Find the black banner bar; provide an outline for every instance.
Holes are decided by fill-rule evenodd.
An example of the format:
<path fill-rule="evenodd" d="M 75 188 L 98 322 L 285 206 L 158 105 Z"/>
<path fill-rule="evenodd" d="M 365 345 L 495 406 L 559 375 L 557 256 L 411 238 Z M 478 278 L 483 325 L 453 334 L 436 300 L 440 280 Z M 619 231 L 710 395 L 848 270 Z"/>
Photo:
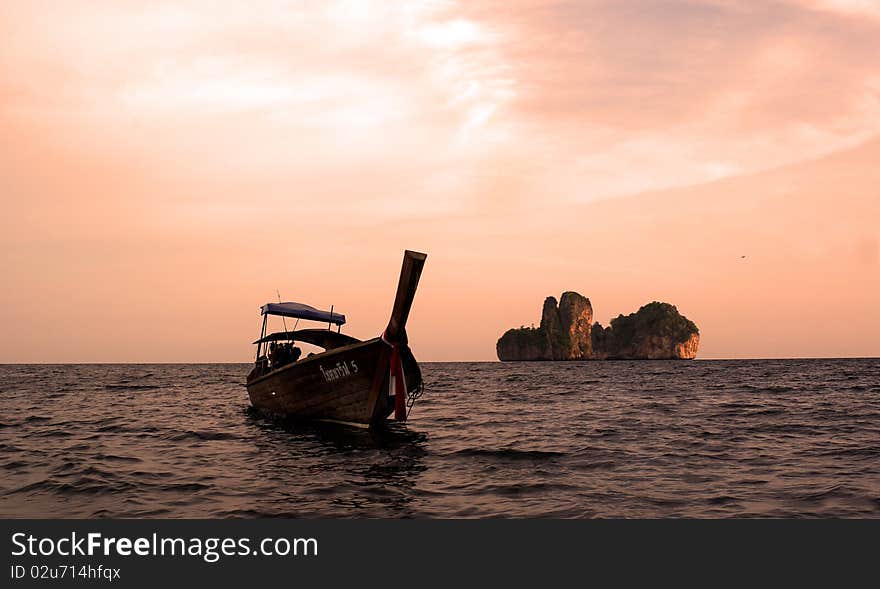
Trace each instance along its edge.
<path fill-rule="evenodd" d="M 636 521 L 468 520 L 6 520 L 0 522 L 3 538 L 2 587 L 54 587 L 81 586 L 144 587 L 162 586 L 251 587 L 259 581 L 278 586 L 399 585 L 426 582 L 464 583 L 474 575 L 501 583 L 539 583 L 543 586 L 617 584 L 691 580 L 711 585 L 725 580 L 745 583 L 777 581 L 787 583 L 800 579 L 837 585 L 874 572 L 878 521 L 688 520 Z"/>

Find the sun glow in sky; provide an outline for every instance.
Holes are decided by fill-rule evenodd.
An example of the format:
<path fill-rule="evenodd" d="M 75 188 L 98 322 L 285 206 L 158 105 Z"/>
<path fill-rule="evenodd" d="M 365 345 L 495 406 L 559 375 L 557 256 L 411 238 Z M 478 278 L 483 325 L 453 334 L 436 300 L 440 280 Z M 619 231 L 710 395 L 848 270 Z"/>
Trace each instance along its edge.
<path fill-rule="evenodd" d="M 240 2 L 195 0 L 54 2 L 13 0 L 0 4 L 0 191 L 3 219 L 0 361 L 246 360 L 257 307 L 276 291 L 318 306 L 336 302 L 353 318 L 353 334 L 366 337 L 382 329 L 403 247 L 428 250 L 429 260 L 413 320 L 414 347 L 426 359 L 493 359 L 495 338 L 507 327 L 534 322 L 543 297 L 573 288 L 591 297 L 602 320 L 655 298 L 667 298 L 704 328 L 703 356 L 880 355 L 876 309 L 858 302 L 877 298 L 877 253 L 880 200 L 867 156 L 880 133 L 880 3 L 870 0 L 687 0 L 487 0 Z M 801 310 L 783 330 L 799 334 L 803 288 L 818 274 L 839 276 L 843 283 L 823 286 L 831 310 L 861 318 L 842 348 L 783 338 L 770 344 L 757 335 L 770 266 L 745 276 L 741 267 L 704 288 L 718 263 L 695 253 L 708 248 L 721 257 L 745 252 L 804 273 L 791 278 L 785 301 Z M 640 224 L 692 218 L 722 195 L 728 202 L 757 199 L 747 219 L 776 227 L 773 234 L 732 233 L 733 216 L 712 217 L 713 226 L 684 226 L 668 238 L 673 258 L 654 259 L 658 238 Z M 754 302 L 752 330 L 736 332 L 725 297 L 734 291 Z M 799 183 L 808 177 L 846 183 L 846 193 L 830 195 Z M 791 224 L 821 197 L 836 197 L 831 209 Z M 489 318 L 478 327 L 468 323 L 468 313 L 489 306 Z M 675 266 L 681 285 L 653 272 L 666 264 Z M 794 213 L 767 207 L 782 193 Z M 725 244 L 688 241 L 688 233 L 704 240 L 728 234 Z M 777 244 L 790 242 L 789 258 L 776 260 Z M 667 204 L 692 195 L 673 218 Z"/>

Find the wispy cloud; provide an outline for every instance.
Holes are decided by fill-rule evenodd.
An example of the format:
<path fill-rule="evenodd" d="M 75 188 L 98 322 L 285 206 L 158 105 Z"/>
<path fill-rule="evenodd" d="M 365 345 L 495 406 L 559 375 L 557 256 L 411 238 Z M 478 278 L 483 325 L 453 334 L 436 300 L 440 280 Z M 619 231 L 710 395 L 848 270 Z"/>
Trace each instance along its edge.
<path fill-rule="evenodd" d="M 461 17 L 455 3 L 432 1 L 398 3 L 336 0 L 299 3 L 194 2 L 119 3 L 23 3 L 4 5 L 2 63 L 5 73 L 0 114 L 10 125 L 47 124 L 62 132 L 48 134 L 72 150 L 151 159 L 167 167 L 167 173 L 215 178 L 219 174 L 232 183 L 250 177 L 272 178 L 277 184 L 308 185 L 331 201 L 348 200 L 353 192 L 383 194 L 383 201 L 428 200 L 436 197 L 418 181 L 450 170 L 467 176 L 507 131 L 497 118 L 517 93 L 508 67 L 494 49 L 500 39 L 491 24 Z M 341 178 L 359 177 L 379 184 L 345 188 L 328 174 Z M 409 177 L 413 184 L 404 192 L 391 177 Z M 233 198 L 214 192 L 213 200 Z"/>
<path fill-rule="evenodd" d="M 732 174 L 748 173 L 822 155 L 863 141 L 880 132 L 880 100 L 876 83 L 880 69 L 874 56 L 880 54 L 880 24 L 871 18 L 853 18 L 859 6 L 836 6 L 848 14 L 814 10 L 813 4 L 785 2 L 655 1 L 536 2 L 494 3 L 470 10 L 490 17 L 517 42 L 503 45 L 503 53 L 513 65 L 520 92 L 510 113 L 530 142 L 560 166 L 554 175 L 566 177 L 563 198 L 579 199 L 617 195 L 637 190 L 701 182 Z M 870 14 L 870 5 L 865 3 L 863 13 Z"/>
<path fill-rule="evenodd" d="M 798 0 L 745 3 L 722 0 L 454 1 L 389 2 L 333 0 L 314 2 L 190 2 L 3 3 L 1 64 L 6 74 L 0 89 L 0 112 L 7 123 L 50 125 L 72 150 L 131 152 L 142 158 L 154 158 L 188 176 L 221 174 L 234 182 L 253 175 L 311 187 L 333 201 L 348 195 L 327 172 L 362 177 L 376 184 L 357 187 L 368 201 L 436 207 L 441 197 L 447 210 L 503 200 L 503 196 L 481 194 L 500 173 L 519 177 L 502 185 L 538 186 L 532 199 L 581 200 L 704 181 L 781 165 L 850 146 L 880 132 L 880 98 L 878 94 L 880 34 L 876 2 L 865 0 Z"/>
<path fill-rule="evenodd" d="M 810 8 L 854 16 L 864 16 L 880 18 L 880 4 L 875 0 L 794 0 L 797 2 Z"/>

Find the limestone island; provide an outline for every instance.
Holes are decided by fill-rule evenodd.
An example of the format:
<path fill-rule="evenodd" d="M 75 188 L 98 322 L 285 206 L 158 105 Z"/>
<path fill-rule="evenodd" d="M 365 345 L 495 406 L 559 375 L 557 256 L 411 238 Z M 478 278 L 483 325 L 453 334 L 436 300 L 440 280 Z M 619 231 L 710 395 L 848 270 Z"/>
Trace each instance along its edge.
<path fill-rule="evenodd" d="M 523 327 L 508 330 L 497 342 L 496 350 L 500 361 L 579 360 L 633 360 L 692 359 L 696 357 L 699 344 L 699 331 L 696 325 L 678 312 L 676 306 L 656 301 L 642 306 L 637 312 L 612 319 L 608 328 L 593 322 L 593 310 L 589 299 L 573 291 L 563 293 L 559 302 L 552 296 L 545 299 L 539 328 Z"/>

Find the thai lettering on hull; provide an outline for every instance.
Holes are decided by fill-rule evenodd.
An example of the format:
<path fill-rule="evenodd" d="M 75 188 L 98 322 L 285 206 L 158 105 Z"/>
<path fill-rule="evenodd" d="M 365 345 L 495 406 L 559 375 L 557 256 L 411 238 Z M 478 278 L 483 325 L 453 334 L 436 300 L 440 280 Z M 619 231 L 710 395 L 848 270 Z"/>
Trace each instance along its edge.
<path fill-rule="evenodd" d="M 326 369 L 319 364 L 319 368 L 326 383 L 333 382 L 350 376 L 358 372 L 358 368 L 355 361 L 340 361 L 333 367 Z"/>

